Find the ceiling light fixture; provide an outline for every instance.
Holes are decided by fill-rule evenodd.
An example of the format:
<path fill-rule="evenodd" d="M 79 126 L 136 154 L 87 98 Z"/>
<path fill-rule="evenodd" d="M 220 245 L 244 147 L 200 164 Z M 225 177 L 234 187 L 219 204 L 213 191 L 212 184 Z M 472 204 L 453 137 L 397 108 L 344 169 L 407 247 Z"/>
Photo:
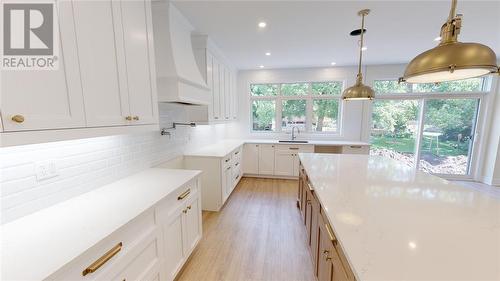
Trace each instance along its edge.
<path fill-rule="evenodd" d="M 333 66 L 336 65 L 336 62 L 331 62 L 332 67 Z"/>
<path fill-rule="evenodd" d="M 265 55 L 267 56 L 271 56 L 271 53 L 270 52 L 266 52 Z"/>
<path fill-rule="evenodd" d="M 259 68 L 264 68 L 264 65 L 260 65 Z"/>
<path fill-rule="evenodd" d="M 265 28 L 267 25 L 267 23 L 265 22 L 259 22 L 258 25 L 259 28 Z"/>
<path fill-rule="evenodd" d="M 439 36 L 435 38 L 434 41 L 441 41 L 441 36 Z"/>
<path fill-rule="evenodd" d="M 365 46 L 361 48 L 362 51 L 366 51 L 367 49 L 367 47 Z"/>
<path fill-rule="evenodd" d="M 492 49 L 482 44 L 476 43 L 466 43 L 458 42 L 458 36 L 461 29 L 462 15 L 456 13 L 457 0 L 452 0 L 449 16 L 446 22 L 441 28 L 439 45 L 416 56 L 407 66 L 403 76 L 399 80 L 411 83 L 433 83 L 463 79 L 477 77 L 493 73 L 500 73 L 499 68 L 496 63 L 496 55 Z"/>
<path fill-rule="evenodd" d="M 364 33 L 366 33 L 364 26 L 365 16 L 369 15 L 370 9 L 365 9 L 358 12 L 358 15 L 362 17 L 360 34 L 361 36 L 359 48 L 359 59 L 358 72 L 355 85 L 348 88 L 343 92 L 342 96 L 343 100 L 347 101 L 352 100 L 372 100 L 374 97 L 374 92 L 372 88 L 363 84 L 363 78 L 361 70 L 362 61 L 362 57 L 364 38 Z"/>

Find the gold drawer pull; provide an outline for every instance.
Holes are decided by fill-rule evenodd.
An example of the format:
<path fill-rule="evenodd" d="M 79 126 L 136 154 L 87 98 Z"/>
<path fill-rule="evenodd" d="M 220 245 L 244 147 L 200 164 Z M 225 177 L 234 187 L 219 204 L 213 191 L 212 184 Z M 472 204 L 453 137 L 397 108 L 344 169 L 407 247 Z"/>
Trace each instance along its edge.
<path fill-rule="evenodd" d="M 179 195 L 177 199 L 180 200 L 182 200 L 190 194 L 190 189 L 187 190 L 180 195 Z"/>
<path fill-rule="evenodd" d="M 90 273 L 92 273 L 96 271 L 102 266 L 119 252 L 121 251 L 122 246 L 122 242 L 120 242 L 110 250 L 107 252 L 88 267 L 82 272 L 82 275 L 85 276 Z"/>
<path fill-rule="evenodd" d="M 138 121 L 139 120 L 139 116 L 135 116 L 134 115 L 133 120 Z"/>
<path fill-rule="evenodd" d="M 20 115 L 16 115 L 12 116 L 11 120 L 17 123 L 23 123 L 25 119 L 24 116 Z"/>
<path fill-rule="evenodd" d="M 126 115 L 125 120 L 130 121 L 132 120 L 132 116 L 127 116 Z"/>
<path fill-rule="evenodd" d="M 330 239 L 332 242 L 336 242 L 337 241 L 330 226 L 328 225 L 330 224 L 325 224 L 325 227 L 328 233 L 328 235 Z"/>
<path fill-rule="evenodd" d="M 350 148 L 357 149 L 363 148 L 360 146 L 352 145 L 354 146 L 350 146 Z"/>
<path fill-rule="evenodd" d="M 297 147 L 289 147 L 289 150 L 299 150 L 299 148 Z"/>

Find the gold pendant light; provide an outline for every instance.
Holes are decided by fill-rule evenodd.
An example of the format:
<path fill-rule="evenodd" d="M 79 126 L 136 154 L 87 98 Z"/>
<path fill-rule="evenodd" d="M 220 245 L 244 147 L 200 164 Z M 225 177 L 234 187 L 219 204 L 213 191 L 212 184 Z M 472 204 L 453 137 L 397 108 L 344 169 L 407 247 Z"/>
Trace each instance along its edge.
<path fill-rule="evenodd" d="M 464 43 L 458 42 L 458 35 L 460 32 L 462 19 L 460 15 L 456 16 L 456 10 L 457 0 L 452 0 L 451 10 L 447 21 L 441 28 L 441 40 L 438 46 L 434 48 L 422 53 L 413 59 L 407 66 L 404 75 L 400 80 L 411 83 L 433 83 L 463 79 L 477 77 L 493 73 L 498 73 L 499 69 L 496 63 L 496 56 L 493 50 L 487 46 L 477 43 Z"/>
<path fill-rule="evenodd" d="M 361 32 L 361 37 L 359 49 L 359 57 L 358 72 L 356 81 L 355 85 L 345 89 L 342 95 L 343 100 L 347 101 L 352 100 L 372 100 L 374 97 L 374 92 L 372 88 L 363 84 L 363 78 L 361 70 L 364 36 L 365 31 L 364 26 L 364 20 L 365 16 L 369 14 L 370 10 L 369 9 L 365 9 L 358 12 L 358 15 L 362 17 Z"/>

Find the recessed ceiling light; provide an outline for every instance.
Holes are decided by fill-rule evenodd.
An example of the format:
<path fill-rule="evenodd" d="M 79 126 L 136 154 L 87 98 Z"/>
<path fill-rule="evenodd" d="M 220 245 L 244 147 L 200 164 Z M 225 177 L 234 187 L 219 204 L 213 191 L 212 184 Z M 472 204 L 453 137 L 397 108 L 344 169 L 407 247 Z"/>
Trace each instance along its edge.
<path fill-rule="evenodd" d="M 363 46 L 365 47 L 362 47 L 362 51 L 366 51 L 367 50 L 367 46 Z"/>
<path fill-rule="evenodd" d="M 270 52 L 266 52 L 265 54 L 266 56 L 270 56 L 272 54 Z"/>
<path fill-rule="evenodd" d="M 268 25 L 267 24 L 266 22 L 259 22 L 258 25 L 258 27 L 263 28 L 264 28 Z"/>
<path fill-rule="evenodd" d="M 259 68 L 264 68 L 264 65 L 260 65 Z"/>
<path fill-rule="evenodd" d="M 439 36 L 435 38 L 434 41 L 440 41 L 442 38 Z"/>
<path fill-rule="evenodd" d="M 331 62 L 332 67 L 333 66 L 336 65 L 336 62 Z"/>

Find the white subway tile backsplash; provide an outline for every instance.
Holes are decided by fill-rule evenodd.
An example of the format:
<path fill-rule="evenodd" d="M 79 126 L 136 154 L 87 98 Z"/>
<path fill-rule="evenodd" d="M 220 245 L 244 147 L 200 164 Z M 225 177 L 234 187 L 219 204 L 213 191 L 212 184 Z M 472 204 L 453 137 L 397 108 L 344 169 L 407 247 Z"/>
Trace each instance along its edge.
<path fill-rule="evenodd" d="M 181 127 L 171 131 L 171 136 L 160 136 L 159 132 L 105 137 L 11 147 L 0 149 L 0 207 L 2 224 L 53 205 L 158 164 L 183 154 L 186 149 L 198 148 L 225 138 L 225 125 L 212 125 L 193 128 Z M 170 127 L 173 121 L 190 121 L 183 119 L 185 114 L 182 106 L 171 104 L 161 104 L 160 109 L 160 124 L 164 127 Z M 37 164 L 49 160 L 56 164 L 58 175 L 45 180 L 37 181 L 35 168 Z"/>

